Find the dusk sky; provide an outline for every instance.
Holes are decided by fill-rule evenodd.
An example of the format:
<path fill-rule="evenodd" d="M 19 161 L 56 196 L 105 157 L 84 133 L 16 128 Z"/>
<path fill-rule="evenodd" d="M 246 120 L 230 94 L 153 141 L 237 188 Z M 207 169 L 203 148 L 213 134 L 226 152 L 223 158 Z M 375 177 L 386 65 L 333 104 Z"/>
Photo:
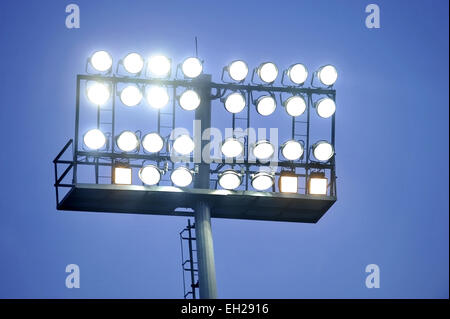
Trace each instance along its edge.
<path fill-rule="evenodd" d="M 181 217 L 57 211 L 55 205 L 53 159 L 70 138 L 74 138 L 76 74 L 84 74 L 86 60 L 95 50 L 108 50 L 116 62 L 132 50 L 146 56 L 162 51 L 176 63 L 195 53 L 194 36 L 198 36 L 198 49 L 206 71 L 219 83 L 223 66 L 236 59 L 244 59 L 252 68 L 264 61 L 273 61 L 283 69 L 296 62 L 304 63 L 312 72 L 324 64 L 334 64 L 339 72 L 336 88 L 336 159 L 338 200 L 317 224 L 213 219 L 212 226 L 219 298 L 449 298 L 449 5 L 447 0 L 420 1 L 304 0 L 290 1 L 106 1 L 8 1 L 0 4 L 0 67 L 2 79 L 0 87 L 1 155 L 2 178 L 0 208 L 0 298 L 183 298 L 183 290 L 179 233 L 187 223 L 187 218 Z M 374 2 L 380 7 L 380 29 L 367 29 L 365 7 Z M 76 3 L 80 9 L 80 29 L 66 29 L 66 5 Z M 65 285 L 67 264 L 77 264 L 80 268 L 80 289 L 68 289 Z M 365 267 L 374 263 L 380 267 L 380 288 L 367 289 Z M 281 116 L 276 116 L 263 125 L 280 128 L 282 137 L 286 126 Z M 212 124 L 221 127 L 227 125 L 216 112 Z"/>

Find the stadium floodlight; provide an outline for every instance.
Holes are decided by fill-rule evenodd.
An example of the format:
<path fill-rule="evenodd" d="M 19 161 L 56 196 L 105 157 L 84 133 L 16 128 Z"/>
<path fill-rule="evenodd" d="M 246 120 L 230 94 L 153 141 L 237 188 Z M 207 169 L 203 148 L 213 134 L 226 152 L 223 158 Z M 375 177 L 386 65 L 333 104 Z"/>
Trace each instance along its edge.
<path fill-rule="evenodd" d="M 182 93 L 179 99 L 179 103 L 181 107 L 185 110 L 189 111 L 194 110 L 200 105 L 201 101 L 200 97 L 196 91 L 192 90 L 186 90 L 186 91 Z"/>
<path fill-rule="evenodd" d="M 255 143 L 252 151 L 254 156 L 258 159 L 261 160 L 266 160 L 272 157 L 274 153 L 274 147 L 269 141 L 265 140 L 261 140 Z"/>
<path fill-rule="evenodd" d="M 87 95 L 89 100 L 94 104 L 100 106 L 105 104 L 108 100 L 110 96 L 110 90 L 108 86 L 108 85 L 99 82 L 95 82 L 87 86 Z"/>
<path fill-rule="evenodd" d="M 94 52 L 90 59 L 89 58 L 90 63 L 94 69 L 100 72 L 105 72 L 111 69 L 113 61 L 111 56 L 108 52 L 101 50 L 103 51 L 98 51 Z"/>
<path fill-rule="evenodd" d="M 184 167 L 179 167 L 172 171 L 170 178 L 173 183 L 173 184 L 179 187 L 185 187 L 191 184 L 193 180 L 193 173 L 188 168 Z"/>
<path fill-rule="evenodd" d="M 181 67 L 183 74 L 187 77 L 192 79 L 197 77 L 201 74 L 203 70 L 203 66 L 201 61 L 198 58 L 194 57 L 188 57 L 190 58 L 185 59 Z"/>
<path fill-rule="evenodd" d="M 304 64 L 298 63 L 297 64 L 291 65 L 287 71 L 287 74 L 292 82 L 298 85 L 299 85 L 303 84 L 306 80 L 308 76 L 308 71 Z"/>
<path fill-rule="evenodd" d="M 326 195 L 327 191 L 328 181 L 324 173 L 320 173 L 316 172 L 317 173 L 311 173 L 309 178 L 309 182 L 308 193 L 314 195 Z"/>
<path fill-rule="evenodd" d="M 183 155 L 187 155 L 191 153 L 194 149 L 195 145 L 193 141 L 190 136 L 189 136 L 185 134 L 179 136 L 174 140 L 173 145 L 173 149 L 179 154 Z"/>
<path fill-rule="evenodd" d="M 246 102 L 244 97 L 242 93 L 236 92 L 229 94 L 225 99 L 225 103 L 224 103 L 226 110 L 230 112 L 231 113 L 238 113 L 242 111 L 245 107 L 246 106 Z"/>
<path fill-rule="evenodd" d="M 147 101 L 151 107 L 155 108 L 156 109 L 160 109 L 167 105 L 170 99 L 167 89 L 167 88 L 160 86 L 150 86 L 147 90 Z"/>
<path fill-rule="evenodd" d="M 226 170 L 219 174 L 219 178 L 218 182 L 221 187 L 228 190 L 233 190 L 240 186 L 242 182 L 242 175 L 237 172 L 233 170 Z"/>
<path fill-rule="evenodd" d="M 144 66 L 144 60 L 140 54 L 134 52 L 129 54 L 123 59 L 123 65 L 125 69 L 127 72 L 135 75 L 140 73 L 142 70 Z"/>
<path fill-rule="evenodd" d="M 317 113 L 320 117 L 324 118 L 328 118 L 332 116 L 335 112 L 336 110 L 336 106 L 334 101 L 330 98 L 321 98 L 323 99 L 318 100 L 315 105 Z"/>
<path fill-rule="evenodd" d="M 90 149 L 95 150 L 97 150 L 105 146 L 106 142 L 106 138 L 103 132 L 98 129 L 92 129 L 85 133 L 83 137 L 84 144 Z"/>
<path fill-rule="evenodd" d="M 263 191 L 268 189 L 273 186 L 274 182 L 274 178 L 272 174 L 264 172 L 259 172 L 251 177 L 251 184 L 253 188 L 259 191 Z"/>
<path fill-rule="evenodd" d="M 275 111 L 276 107 L 276 102 L 274 98 L 272 96 L 268 95 L 264 95 L 264 96 L 259 97 L 256 102 L 256 109 L 259 114 L 263 116 L 267 116 L 271 114 Z"/>
<path fill-rule="evenodd" d="M 269 84 L 273 83 L 276 79 L 278 75 L 278 69 L 276 65 L 274 63 L 270 62 L 265 62 L 261 64 L 260 65 L 257 70 L 258 75 L 261 80 L 266 83 Z"/>
<path fill-rule="evenodd" d="M 294 161 L 300 159 L 303 154 L 304 150 L 303 145 L 299 142 L 295 140 L 289 140 L 282 145 L 281 150 L 282 154 L 287 160 Z"/>
<path fill-rule="evenodd" d="M 244 151 L 244 146 L 238 139 L 230 137 L 232 138 L 230 138 L 225 139 L 221 146 L 221 151 L 224 156 L 230 158 L 232 158 L 240 156 Z"/>
<path fill-rule="evenodd" d="M 248 73 L 248 68 L 247 63 L 241 60 L 236 60 L 232 62 L 227 66 L 227 70 L 231 79 L 235 81 L 241 82 L 242 81 L 247 77 Z"/>
<path fill-rule="evenodd" d="M 141 101 L 143 96 L 141 91 L 137 86 L 133 85 L 129 85 L 122 90 L 120 94 L 120 99 L 124 105 L 131 107 L 138 105 Z"/>
<path fill-rule="evenodd" d="M 162 173 L 160 169 L 157 166 L 153 165 L 147 165 L 142 167 L 139 171 L 138 175 L 142 182 L 147 185 L 155 185 L 159 183 L 161 179 Z"/>
<path fill-rule="evenodd" d="M 336 68 L 332 65 L 325 65 L 320 68 L 317 72 L 318 77 L 322 84 L 329 86 L 333 85 L 336 81 L 338 76 Z"/>
<path fill-rule="evenodd" d="M 161 55 L 154 55 L 149 58 L 148 63 L 148 69 L 151 74 L 152 75 L 156 77 L 166 77 L 170 75 L 171 69 L 171 60 L 165 56 Z"/>
<path fill-rule="evenodd" d="M 290 116 L 295 117 L 302 115 L 305 111 L 307 106 L 306 103 L 305 99 L 301 96 L 297 95 L 295 95 L 288 98 L 288 99 L 283 102 L 283 106 L 285 107 L 286 111 Z"/>
<path fill-rule="evenodd" d="M 114 168 L 114 184 L 127 185 L 131 185 L 132 181 L 132 170 L 130 167 L 116 166 Z"/>
<path fill-rule="evenodd" d="M 313 154 L 316 159 L 320 161 L 327 161 L 333 157 L 334 153 L 334 149 L 332 145 L 326 141 L 319 141 L 312 146 L 313 150 Z"/>
<path fill-rule="evenodd" d="M 117 137 L 116 141 L 118 148 L 124 152 L 131 152 L 136 150 L 139 146 L 139 140 L 137 136 L 134 132 L 128 131 L 124 131 Z"/>
<path fill-rule="evenodd" d="M 278 183 L 279 188 L 280 192 L 285 193 L 297 193 L 298 191 L 298 176 L 293 172 L 286 171 L 282 171 L 279 178 Z"/>
<path fill-rule="evenodd" d="M 164 141 L 161 136 L 157 133 L 148 133 L 150 134 L 146 134 L 142 140 L 142 145 L 145 151 L 149 152 L 150 153 L 156 153 L 161 151 L 164 145 Z"/>

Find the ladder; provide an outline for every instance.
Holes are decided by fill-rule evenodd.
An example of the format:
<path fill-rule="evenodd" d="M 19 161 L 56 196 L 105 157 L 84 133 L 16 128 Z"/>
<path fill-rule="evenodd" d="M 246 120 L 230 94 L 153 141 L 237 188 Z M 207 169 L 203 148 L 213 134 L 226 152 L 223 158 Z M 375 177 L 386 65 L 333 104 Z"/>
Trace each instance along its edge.
<path fill-rule="evenodd" d="M 181 249 L 182 260 L 183 278 L 183 287 L 184 299 L 189 299 L 189 295 L 193 299 L 197 299 L 197 292 L 199 287 L 198 278 L 198 268 L 197 255 L 197 250 L 193 248 L 193 242 L 196 240 L 195 235 L 195 224 L 191 224 L 191 220 L 188 218 L 188 226 L 179 233 L 180 237 Z M 190 289 L 186 290 L 186 278 L 185 273 L 188 273 L 189 275 L 188 281 Z M 187 242 L 187 247 L 188 253 L 185 260 L 185 251 L 186 249 L 184 243 Z"/>

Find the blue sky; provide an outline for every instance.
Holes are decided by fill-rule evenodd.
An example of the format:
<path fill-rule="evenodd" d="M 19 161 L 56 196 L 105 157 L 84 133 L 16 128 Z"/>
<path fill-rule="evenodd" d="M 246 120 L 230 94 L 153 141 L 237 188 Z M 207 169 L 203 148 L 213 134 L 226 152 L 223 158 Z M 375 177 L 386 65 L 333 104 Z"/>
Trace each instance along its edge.
<path fill-rule="evenodd" d="M 145 54 L 159 50 L 178 62 L 194 53 L 193 36 L 199 37 L 199 54 L 205 61 L 205 69 L 218 82 L 222 66 L 237 58 L 245 59 L 252 66 L 271 59 L 282 67 L 301 61 L 312 70 L 326 63 L 334 64 L 338 68 L 337 99 L 336 153 L 339 200 L 317 224 L 303 224 L 213 219 L 213 228 L 219 298 L 449 298 L 449 185 L 448 2 L 443 0 L 425 1 L 377 1 L 381 11 L 381 29 L 367 29 L 365 8 L 371 1 L 320 1 L 228 1 L 220 3 L 209 1 L 123 1 L 76 1 L 81 11 L 81 29 L 65 28 L 65 8 L 69 1 L 3 1 L 0 12 L 1 65 L 0 110 L 2 145 L 2 197 L 0 204 L 0 298 L 182 298 L 182 280 L 178 232 L 186 225 L 186 218 L 64 212 L 55 210 L 52 159 L 74 134 L 75 74 L 83 73 L 86 59 L 96 49 L 106 49 L 117 59 L 132 50 Z M 368 290 L 365 286 L 365 266 L 374 263 L 380 266 L 381 288 Z M 73 262 L 81 268 L 81 289 L 67 289 L 65 267 Z M 283 127 L 282 121 L 274 121 L 275 126 Z"/>

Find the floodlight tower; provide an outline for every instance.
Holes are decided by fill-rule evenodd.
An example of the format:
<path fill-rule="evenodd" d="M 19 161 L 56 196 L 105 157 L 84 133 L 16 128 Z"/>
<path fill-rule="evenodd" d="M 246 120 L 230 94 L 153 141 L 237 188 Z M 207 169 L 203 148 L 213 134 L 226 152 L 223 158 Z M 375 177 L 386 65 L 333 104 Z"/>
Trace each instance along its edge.
<path fill-rule="evenodd" d="M 336 92 L 332 86 L 337 79 L 337 72 L 333 65 L 325 65 L 312 74 L 310 87 L 304 87 L 309 72 L 303 64 L 297 62 L 281 72 L 274 62 L 263 62 L 250 73 L 247 63 L 242 60 L 235 60 L 222 69 L 221 83 L 213 83 L 211 75 L 203 73 L 203 62 L 196 57 L 188 57 L 177 68 L 172 79 L 172 61 L 165 56 L 155 55 L 146 60 L 136 52 L 130 53 L 118 62 L 113 74 L 113 57 L 105 51 L 97 51 L 88 60 L 85 75 L 77 75 L 76 98 L 75 137 L 67 143 L 54 160 L 57 210 L 129 213 L 195 217 L 200 298 L 217 298 L 214 253 L 210 218 L 217 218 L 316 223 L 337 200 L 335 160 L 335 132 Z M 251 116 L 268 117 L 280 109 L 291 117 L 291 136 L 279 148 L 270 140 L 262 138 L 252 140 L 250 130 Z M 126 130 L 118 133 L 116 123 L 121 120 L 115 111 L 121 107 L 138 109 L 147 106 L 157 110 L 157 130 L 147 132 Z M 220 102 L 230 116 L 233 135 L 222 140 L 218 146 L 220 158 L 210 159 L 211 138 L 209 134 L 213 101 Z M 194 135 L 185 134 L 174 136 L 178 106 L 185 112 L 195 113 Z M 329 137 L 310 142 L 311 109 L 316 109 L 317 117 L 330 124 Z M 82 91 L 86 94 L 89 107 L 97 107 L 96 118 L 89 117 L 90 124 L 81 128 Z M 245 121 L 247 136 L 239 137 L 234 133 L 238 120 Z M 93 181 L 79 172 L 78 167 L 94 168 Z M 162 114 L 170 115 L 170 125 L 162 125 Z M 61 158 L 72 145 L 72 156 L 68 161 Z M 99 119 L 105 112 L 110 114 L 109 122 Z M 111 176 L 98 173 L 103 168 L 110 170 Z M 133 183 L 133 177 L 137 175 L 142 184 Z M 60 175 L 57 168 L 64 164 L 65 169 Z M 61 200 L 61 188 L 68 190 Z M 281 85 L 274 84 L 281 74 Z M 170 128 L 171 132 L 163 132 L 163 128 Z M 183 73 L 183 78 L 178 77 L 179 70 Z"/>

